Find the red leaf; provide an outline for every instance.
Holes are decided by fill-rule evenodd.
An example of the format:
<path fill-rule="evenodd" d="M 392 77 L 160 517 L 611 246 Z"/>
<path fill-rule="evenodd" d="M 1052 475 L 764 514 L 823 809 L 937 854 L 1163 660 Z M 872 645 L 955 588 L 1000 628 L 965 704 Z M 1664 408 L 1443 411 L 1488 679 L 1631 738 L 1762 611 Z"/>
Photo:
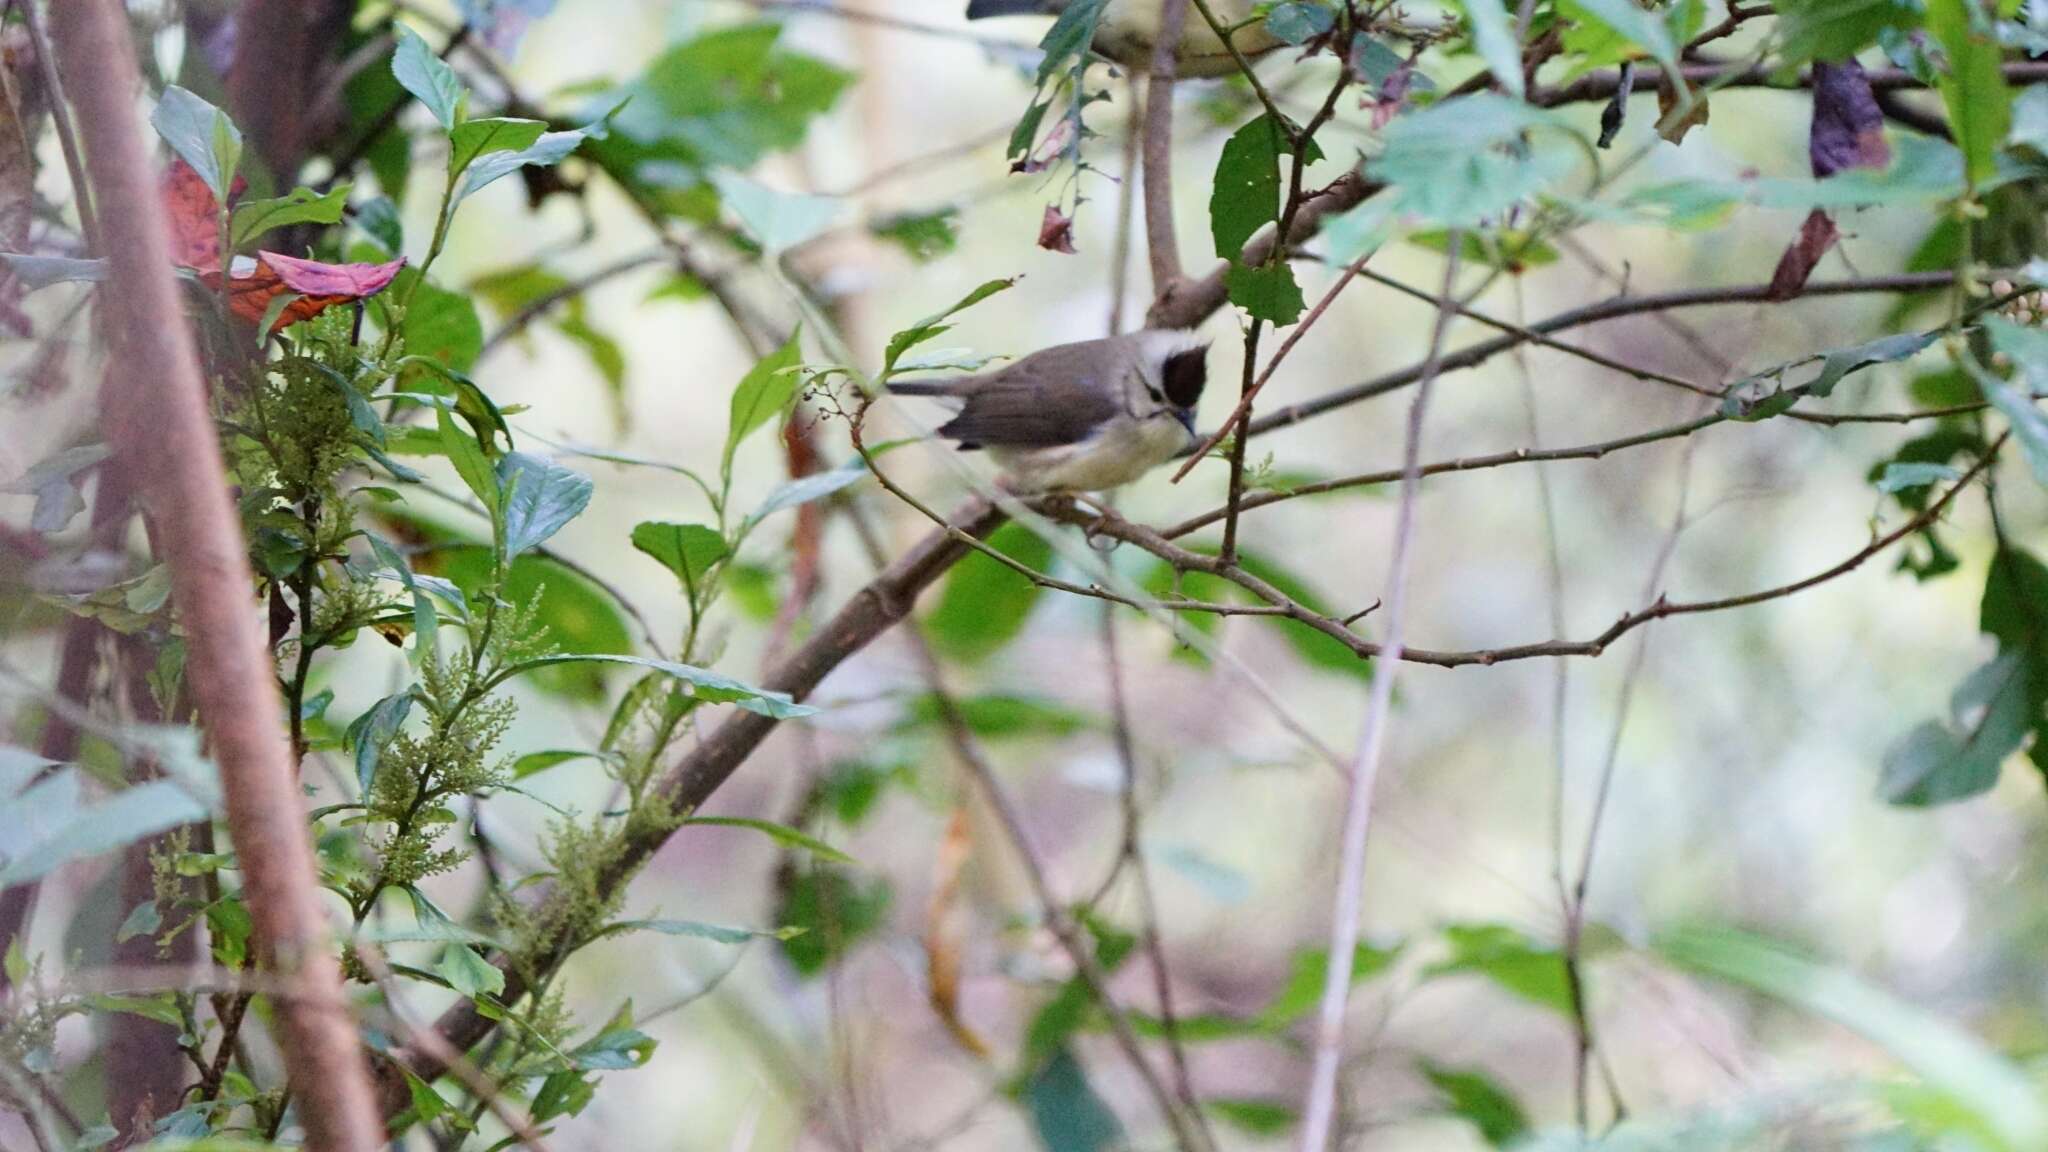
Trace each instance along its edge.
<path fill-rule="evenodd" d="M 1073 219 L 1065 215 L 1054 205 L 1048 204 L 1045 209 L 1037 242 L 1042 249 L 1073 255 L 1077 251 L 1073 242 Z"/>
<path fill-rule="evenodd" d="M 215 272 L 220 266 L 219 203 L 200 175 L 181 159 L 174 158 L 165 174 L 162 191 L 172 233 L 174 263 L 203 272 Z M 230 188 L 230 203 L 235 202 L 246 188 L 246 180 L 238 176 Z"/>
<path fill-rule="evenodd" d="M 403 257 L 384 264 L 328 264 L 260 251 L 252 273 L 229 281 L 229 308 L 236 316 L 253 324 L 260 323 L 276 298 L 285 293 L 295 293 L 299 297 L 284 307 L 271 327 L 270 332 L 310 319 L 333 306 L 366 298 L 384 289 L 407 263 Z M 221 282 L 218 271 L 208 271 L 200 277 L 210 290 L 219 291 Z"/>
<path fill-rule="evenodd" d="M 1772 278 L 1767 300 L 1784 301 L 1798 295 L 1822 258 L 1836 243 L 1839 234 L 1826 212 L 1815 208 L 1804 221 L 1799 236 L 1782 255 Z"/>

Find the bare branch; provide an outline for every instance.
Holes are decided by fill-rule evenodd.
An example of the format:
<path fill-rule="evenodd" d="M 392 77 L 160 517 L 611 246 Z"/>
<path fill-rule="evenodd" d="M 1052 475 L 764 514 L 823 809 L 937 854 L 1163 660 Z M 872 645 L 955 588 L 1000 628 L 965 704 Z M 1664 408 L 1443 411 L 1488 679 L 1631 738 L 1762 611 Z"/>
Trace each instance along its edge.
<path fill-rule="evenodd" d="M 1363 890 L 1363 876 L 1374 794 L 1390 715 L 1393 684 L 1403 648 L 1409 564 L 1421 477 L 1421 443 L 1430 391 L 1439 368 L 1444 341 L 1453 318 L 1462 233 L 1454 228 L 1449 235 L 1438 311 L 1422 374 L 1408 414 L 1401 497 L 1391 554 L 1386 607 L 1385 658 L 1375 665 L 1368 710 L 1350 777 L 1333 911 L 1326 975 L 1318 1016 L 1311 1081 L 1305 1105 L 1300 1147 L 1306 1152 L 1325 1152 L 1334 1117 L 1338 1074 L 1342 1058 L 1344 1019 L 1348 1005 Z"/>
<path fill-rule="evenodd" d="M 314 887 L 314 863 L 268 650 L 247 592 L 254 583 L 238 521 L 222 479 L 224 468 L 192 339 L 173 278 L 169 234 L 132 100 L 140 86 L 123 7 L 112 0 L 72 0 L 55 8 L 58 65 L 80 114 L 85 165 L 112 267 L 104 301 L 122 372 L 112 375 L 102 408 L 107 438 L 149 502 L 188 648 L 188 681 L 223 780 L 227 813 L 261 950 L 273 968 L 297 982 L 304 993 L 279 1005 L 287 1066 L 307 1097 L 303 1113 L 309 1146 L 337 1152 L 370 1152 L 383 1140 L 356 1033 L 349 1018 Z"/>
<path fill-rule="evenodd" d="M 1172 169 L 1172 138 L 1173 94 L 1177 64 L 1175 52 L 1185 23 L 1187 0 L 1157 0 L 1160 6 L 1159 28 L 1151 59 L 1144 114 L 1143 163 L 1145 222 L 1154 295 L 1162 298 L 1181 284 L 1183 273 L 1173 218 Z M 1131 0 L 1142 4 L 1149 0 Z"/>
<path fill-rule="evenodd" d="M 1624 295 L 1563 312 L 1528 327 L 1530 332 L 1548 334 L 1620 317 L 1694 307 L 1767 301 L 1770 286 L 1766 283 L 1715 288 L 1693 289 L 1636 296 Z M 1269 413 L 1250 424 L 1253 435 L 1296 424 L 1309 418 L 1414 384 L 1423 375 L 1418 364 Z M 1801 297 L 1919 291 L 1947 287 L 1955 281 L 1955 272 L 1943 270 L 1807 284 Z M 1512 333 L 1463 347 L 1442 356 L 1441 372 L 1472 368 L 1524 341 L 1524 336 Z"/>
<path fill-rule="evenodd" d="M 1690 85 L 1710 85 L 1718 89 L 1812 87 L 1812 72 L 1800 72 L 1795 83 L 1785 84 L 1776 79 L 1778 70 L 1769 64 L 1736 62 L 1703 62 L 1681 64 L 1681 74 Z M 1610 100 L 1619 87 L 1619 71 L 1591 72 L 1559 87 L 1532 89 L 1527 96 L 1530 103 L 1541 106 Z M 1900 68 L 1875 68 L 1866 70 L 1872 89 L 1878 92 L 1924 89 L 1927 84 Z M 2048 81 L 2048 62 L 2016 61 L 2003 64 L 2004 79 L 2018 87 Z M 1645 61 L 1636 63 L 1635 92 L 1650 93 L 1663 76 L 1663 68 Z"/>

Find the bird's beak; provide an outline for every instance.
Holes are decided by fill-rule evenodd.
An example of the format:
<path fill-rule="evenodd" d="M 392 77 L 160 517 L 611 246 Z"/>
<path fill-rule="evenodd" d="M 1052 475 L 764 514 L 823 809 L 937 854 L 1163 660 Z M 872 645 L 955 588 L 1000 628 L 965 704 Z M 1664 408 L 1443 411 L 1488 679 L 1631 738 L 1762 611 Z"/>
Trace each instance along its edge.
<path fill-rule="evenodd" d="M 1194 426 L 1195 414 L 1192 408 L 1177 407 L 1172 409 L 1173 415 L 1187 430 L 1192 438 L 1196 435 Z"/>

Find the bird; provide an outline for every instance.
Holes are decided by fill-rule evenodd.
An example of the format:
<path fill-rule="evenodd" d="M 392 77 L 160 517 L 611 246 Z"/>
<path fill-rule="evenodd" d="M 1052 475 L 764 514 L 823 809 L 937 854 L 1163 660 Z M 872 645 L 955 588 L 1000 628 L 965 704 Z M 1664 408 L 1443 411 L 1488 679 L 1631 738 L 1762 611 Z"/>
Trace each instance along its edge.
<path fill-rule="evenodd" d="M 1153 46 L 1158 37 L 1161 4 L 1156 0 L 1107 0 L 1096 28 L 1093 44 L 1097 52 L 1134 72 L 1149 70 Z M 1221 77 L 1238 70 L 1235 58 L 1198 10 L 1188 6 L 1176 54 L 1176 75 L 1183 77 Z M 1210 9 L 1224 28 L 1236 28 L 1232 42 L 1248 60 L 1283 45 L 1256 16 L 1254 0 L 1211 0 Z M 1071 0 L 969 0 L 966 15 L 969 20 L 1018 15 L 1059 15 Z"/>
<path fill-rule="evenodd" d="M 1056 345 L 1030 354 L 1000 369 L 967 376 L 889 383 L 892 393 L 960 402 L 958 413 L 936 430 L 964 451 L 986 449 L 1002 474 L 1005 488 L 1017 496 L 1062 495 L 1104 491 L 1129 483 L 1196 444 L 1193 412 L 1205 385 L 1207 340 L 1191 330 L 1149 329 L 1125 335 Z"/>

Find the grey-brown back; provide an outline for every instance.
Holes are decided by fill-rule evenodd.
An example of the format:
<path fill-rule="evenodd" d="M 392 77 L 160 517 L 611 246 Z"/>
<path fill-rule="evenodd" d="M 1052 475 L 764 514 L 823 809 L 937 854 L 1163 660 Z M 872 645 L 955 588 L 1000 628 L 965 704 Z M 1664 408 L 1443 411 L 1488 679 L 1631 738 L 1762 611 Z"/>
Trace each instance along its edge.
<path fill-rule="evenodd" d="M 937 430 L 966 447 L 986 446 L 1049 447 L 1086 440 L 1097 428 L 1126 410 L 1125 382 L 1140 366 L 1140 345 L 1135 335 L 1057 345 L 1037 352 L 997 371 L 899 390 L 916 394 L 956 396 L 966 401 L 958 415 Z"/>

